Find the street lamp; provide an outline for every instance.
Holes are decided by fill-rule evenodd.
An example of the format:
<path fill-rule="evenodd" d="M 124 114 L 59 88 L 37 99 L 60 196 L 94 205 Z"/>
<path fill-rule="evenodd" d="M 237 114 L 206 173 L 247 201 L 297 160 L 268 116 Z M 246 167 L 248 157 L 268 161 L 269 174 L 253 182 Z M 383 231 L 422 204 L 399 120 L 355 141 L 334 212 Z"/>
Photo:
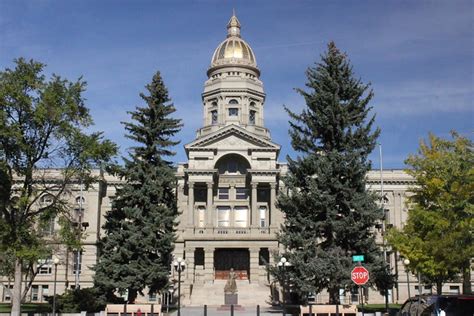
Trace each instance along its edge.
<path fill-rule="evenodd" d="M 57 275 L 57 267 L 60 261 L 58 257 L 54 256 L 53 260 L 54 266 L 54 275 L 53 294 L 53 303 L 52 312 L 53 316 L 56 316 L 56 293 Z"/>
<path fill-rule="evenodd" d="M 411 297 L 410 292 L 410 286 L 409 275 L 409 271 L 408 267 L 410 263 L 410 261 L 407 257 L 405 260 L 404 258 L 403 264 L 405 265 L 405 269 L 407 277 L 407 282 L 408 294 L 408 298 L 410 298 Z"/>
<path fill-rule="evenodd" d="M 181 316 L 180 309 L 180 300 L 181 292 L 180 294 L 181 284 L 181 274 L 183 270 L 184 272 L 185 267 L 185 263 L 183 259 L 181 258 L 179 258 L 173 262 L 174 267 L 178 274 L 178 316 Z"/>
<path fill-rule="evenodd" d="M 277 265 L 279 270 L 282 272 L 282 277 L 283 281 L 281 285 L 282 285 L 282 312 L 283 316 L 285 316 L 286 315 L 285 310 L 285 300 L 286 294 L 285 296 L 286 278 L 286 269 L 291 266 L 291 263 L 287 261 L 288 260 L 284 257 L 282 257 L 278 263 Z"/>

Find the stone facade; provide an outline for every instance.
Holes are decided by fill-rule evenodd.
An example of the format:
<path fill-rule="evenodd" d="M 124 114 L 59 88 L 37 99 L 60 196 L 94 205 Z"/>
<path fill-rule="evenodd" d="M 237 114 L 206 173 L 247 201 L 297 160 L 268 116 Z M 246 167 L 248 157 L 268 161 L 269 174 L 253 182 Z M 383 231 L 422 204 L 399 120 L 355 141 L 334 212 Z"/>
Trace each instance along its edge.
<path fill-rule="evenodd" d="M 287 171 L 287 165 L 278 161 L 280 146 L 272 142 L 269 131 L 264 127 L 264 111 L 265 95 L 254 53 L 251 48 L 240 36 L 240 22 L 232 15 L 227 27 L 228 37 L 219 45 L 213 55 L 202 95 L 203 111 L 203 127 L 198 130 L 195 140 L 185 146 L 188 162 L 177 166 L 177 192 L 178 208 L 180 212 L 175 256 L 184 258 L 186 266 L 183 276 L 182 292 L 185 304 L 198 304 L 210 303 L 213 293 L 221 293 L 229 270 L 233 267 L 238 277 L 238 286 L 253 293 L 264 293 L 260 296 L 241 292 L 240 304 L 264 304 L 270 294 L 269 287 L 272 281 L 265 267 L 274 264 L 272 254 L 282 249 L 275 236 L 284 218 L 275 205 L 277 195 L 283 188 L 281 179 Z M 90 287 L 93 283 L 93 273 L 92 268 L 97 261 L 97 242 L 103 233 L 104 214 L 109 211 L 119 180 L 106 174 L 101 176 L 102 180 L 83 191 L 79 182 L 72 187 L 69 198 L 75 211 L 73 215 L 85 231 L 79 275 L 75 274 L 77 263 L 77 254 L 67 251 L 63 245 L 55 244 L 55 254 L 60 258 L 57 277 L 57 292 L 61 293 L 67 288 L 72 288 L 78 284 L 82 287 Z M 387 226 L 402 227 L 407 217 L 407 207 L 406 202 L 410 187 L 415 184 L 412 178 L 400 170 L 386 170 L 381 173 L 373 170 L 367 175 L 369 189 L 380 192 L 382 178 L 384 185 L 386 221 Z M 35 302 L 44 302 L 43 296 L 52 294 L 55 268 L 50 259 L 45 258 L 40 274 L 36 278 L 27 300 Z M 390 297 L 390 302 L 403 302 L 407 297 L 407 275 L 399 257 L 389 250 L 387 257 L 394 273 L 398 275 L 398 282 Z M 0 301 L 9 301 L 8 289 L 9 281 L 3 277 L 0 289 Z M 383 302 L 383 298 L 372 290 L 368 297 L 369 303 Z M 461 283 L 445 285 L 445 291 L 457 292 L 461 289 Z M 341 301 L 348 303 L 358 299 L 349 293 L 341 293 Z M 417 279 L 409 274 L 412 295 L 416 294 Z M 52 223 L 50 241 L 54 244 L 54 235 L 59 223 Z M 378 242 L 382 245 L 381 228 L 374 228 L 378 237 Z M 318 303 L 327 301 L 326 293 L 317 296 Z M 141 298 L 145 301 L 155 301 L 160 298 L 153 296 Z M 51 179 L 59 175 L 58 171 L 51 170 Z M 81 195 L 83 199 L 82 212 L 78 206 Z M 171 278 L 176 282 L 176 276 L 174 271 Z"/>

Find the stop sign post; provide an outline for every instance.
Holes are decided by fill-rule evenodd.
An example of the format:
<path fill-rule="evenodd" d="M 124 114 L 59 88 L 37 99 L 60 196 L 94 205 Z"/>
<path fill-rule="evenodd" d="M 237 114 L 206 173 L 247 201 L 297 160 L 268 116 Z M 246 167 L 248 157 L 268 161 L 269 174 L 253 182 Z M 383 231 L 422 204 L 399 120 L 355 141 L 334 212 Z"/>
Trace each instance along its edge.
<path fill-rule="evenodd" d="M 369 273 L 367 269 L 365 267 L 361 266 L 358 266 L 354 268 L 351 273 L 351 278 L 354 283 L 360 286 L 365 284 L 368 282 L 369 278 Z"/>
<path fill-rule="evenodd" d="M 351 273 L 351 278 L 354 283 L 358 285 L 359 285 L 361 301 L 362 309 L 362 315 L 364 315 L 364 304 L 362 286 L 368 282 L 369 278 L 369 274 L 368 270 L 364 267 L 360 265 L 354 268 Z"/>

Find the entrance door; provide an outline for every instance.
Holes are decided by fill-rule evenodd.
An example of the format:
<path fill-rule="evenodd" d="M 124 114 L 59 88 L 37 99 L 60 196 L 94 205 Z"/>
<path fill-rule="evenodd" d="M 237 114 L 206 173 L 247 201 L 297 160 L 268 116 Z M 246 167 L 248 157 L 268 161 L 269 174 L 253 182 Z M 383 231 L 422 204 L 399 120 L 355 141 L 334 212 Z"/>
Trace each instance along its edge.
<path fill-rule="evenodd" d="M 220 248 L 222 249 L 216 249 L 214 256 L 215 279 L 228 279 L 229 273 L 232 267 L 238 279 L 244 280 L 248 280 L 249 276 L 250 268 L 250 264 L 249 249 Z"/>

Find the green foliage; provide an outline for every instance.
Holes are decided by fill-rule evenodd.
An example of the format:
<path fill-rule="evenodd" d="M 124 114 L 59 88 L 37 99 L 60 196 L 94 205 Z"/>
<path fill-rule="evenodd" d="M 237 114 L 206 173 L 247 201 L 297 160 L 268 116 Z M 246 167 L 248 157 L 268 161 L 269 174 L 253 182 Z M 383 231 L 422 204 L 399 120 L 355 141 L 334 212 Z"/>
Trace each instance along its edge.
<path fill-rule="evenodd" d="M 108 140 L 103 140 L 101 133 L 85 134 L 84 129 L 91 127 L 92 121 L 82 95 L 87 84 L 81 79 L 71 82 L 54 74 L 48 81 L 43 74 L 44 64 L 32 60 L 28 61 L 21 59 L 15 60 L 15 69 L 6 69 L 0 73 L 0 253 L 13 258 L 21 262 L 25 271 L 31 271 L 39 258 L 44 258 L 51 250 L 51 243 L 45 242 L 43 230 L 45 221 L 57 217 L 66 222 L 71 220 L 68 203 L 70 184 L 81 176 L 88 181 L 94 180 L 90 175 L 90 170 L 107 162 L 116 153 L 116 146 Z M 50 195 L 52 200 L 46 205 L 40 203 L 41 196 Z M 1 271 L 12 277 L 13 269 L 7 266 Z M 59 236 L 54 236 L 52 242 L 63 242 Z M 0 263 L 9 262 L 0 259 Z"/>
<path fill-rule="evenodd" d="M 353 285 L 349 276 L 353 266 L 352 254 L 364 254 L 366 259 L 365 265 L 369 270 L 372 276 L 370 285 L 378 285 L 379 289 L 391 286 L 393 278 L 388 273 L 379 247 L 376 245 L 372 231 L 376 222 L 382 219 L 382 210 L 376 205 L 376 196 L 366 190 L 366 174 L 370 169 L 370 162 L 367 157 L 374 148 L 379 132 L 378 128 L 372 132 L 374 117 L 368 119 L 370 108 L 368 104 L 373 95 L 366 85 L 355 79 L 347 57 L 336 48 L 335 44 L 331 42 L 326 53 L 315 67 L 307 69 L 308 91 L 299 90 L 305 99 L 307 105 L 300 115 L 286 109 L 290 116 L 292 147 L 302 155 L 295 160 L 289 158 L 289 174 L 284 180 L 288 193 L 279 194 L 278 203 L 286 218 L 279 240 L 286 248 L 284 255 L 293 265 L 289 272 L 293 288 L 303 297 L 309 292 L 317 293 L 328 288 L 332 302 L 337 302 L 339 288 L 349 289 Z M 274 271 L 275 275 L 281 279 L 281 275 Z"/>
<path fill-rule="evenodd" d="M 111 210 L 106 214 L 105 235 L 101 242 L 101 250 L 99 263 L 96 267 L 95 284 L 104 291 L 122 293 L 128 290 L 128 302 L 133 302 L 137 294 L 147 287 L 150 293 L 155 293 L 167 286 L 169 271 L 171 265 L 173 245 L 175 240 L 175 226 L 178 213 L 174 190 L 176 180 L 171 162 L 166 160 L 167 156 L 175 155 L 169 148 L 179 143 L 171 139 L 180 129 L 181 125 L 180 121 L 169 116 L 175 112 L 159 72 L 154 75 L 152 82 L 146 87 L 150 95 L 140 94 L 147 106 L 137 107 L 136 111 L 130 112 L 134 123 L 123 123 L 128 132 L 127 137 L 135 141 L 137 145 L 131 148 L 131 158 L 125 160 L 125 166 L 118 174 L 125 180 L 125 184 L 119 187 Z"/>
<path fill-rule="evenodd" d="M 409 258 L 411 271 L 420 272 L 425 280 L 437 284 L 439 292 L 443 283 L 456 277 L 460 273 L 470 268 L 469 261 L 474 255 L 474 246 L 472 233 L 474 229 L 474 158 L 472 141 L 452 131 L 452 140 L 441 139 L 430 133 L 428 142 L 422 141 L 417 155 L 410 155 L 405 162 L 410 168 L 406 171 L 416 179 L 416 186 L 411 189 L 413 193 L 409 200 L 409 208 L 408 219 L 402 230 L 393 229 L 389 235 L 389 242 L 399 251 L 402 256 Z"/>
<path fill-rule="evenodd" d="M 67 290 L 64 294 L 60 295 L 56 295 L 56 306 L 57 312 L 64 313 L 78 313 L 84 311 L 91 313 L 102 311 L 105 309 L 106 302 L 100 295 L 99 291 L 95 288 L 84 288 L 82 289 Z M 53 300 L 53 296 L 48 297 L 48 301 L 52 306 Z"/>

